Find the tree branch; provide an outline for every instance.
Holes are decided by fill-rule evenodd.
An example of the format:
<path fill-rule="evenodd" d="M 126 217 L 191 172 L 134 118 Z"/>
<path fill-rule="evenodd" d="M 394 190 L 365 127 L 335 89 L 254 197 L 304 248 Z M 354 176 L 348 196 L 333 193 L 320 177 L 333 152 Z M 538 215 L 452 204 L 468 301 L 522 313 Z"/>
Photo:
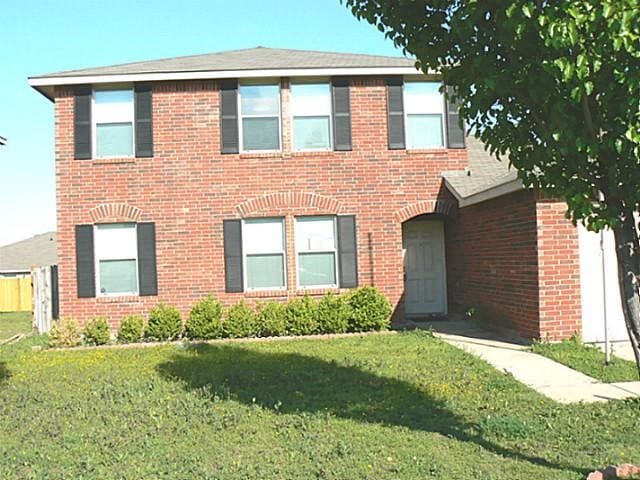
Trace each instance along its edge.
<path fill-rule="evenodd" d="M 586 124 L 588 132 L 594 140 L 598 139 L 596 135 L 592 117 L 591 110 L 589 104 L 587 95 L 583 94 L 582 97 L 582 106 Z"/>

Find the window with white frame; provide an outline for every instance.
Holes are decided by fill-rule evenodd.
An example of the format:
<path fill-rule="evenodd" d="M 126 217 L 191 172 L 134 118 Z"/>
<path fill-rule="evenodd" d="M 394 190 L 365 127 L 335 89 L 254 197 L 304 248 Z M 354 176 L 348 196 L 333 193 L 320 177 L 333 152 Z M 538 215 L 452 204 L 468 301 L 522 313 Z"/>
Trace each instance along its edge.
<path fill-rule="evenodd" d="M 298 285 L 303 288 L 314 287 L 330 287 L 337 286 L 337 245 L 336 238 L 335 217 L 325 217 L 316 216 L 312 217 L 297 217 L 295 223 L 295 241 L 297 256 Z"/>
<path fill-rule="evenodd" d="M 241 151 L 267 151 L 280 149 L 280 94 L 279 85 L 255 85 L 248 84 L 239 86 L 240 107 Z"/>
<path fill-rule="evenodd" d="M 107 157 L 134 156 L 134 97 L 133 90 L 95 90 L 93 101 L 93 138 L 94 158 Z"/>
<path fill-rule="evenodd" d="M 285 289 L 285 247 L 284 222 L 282 218 L 265 218 L 263 219 L 248 219 L 243 222 L 243 230 L 242 234 L 245 272 L 245 285 L 247 290 Z"/>
<path fill-rule="evenodd" d="M 120 224 L 112 224 L 96 225 L 94 231 L 94 240 L 97 292 L 102 295 L 138 294 L 137 241 L 137 226 L 133 223 L 122 223 Z"/>
<path fill-rule="evenodd" d="M 293 118 L 293 150 L 327 150 L 331 148 L 331 92 L 329 83 L 292 83 L 291 88 L 291 106 Z"/>
<path fill-rule="evenodd" d="M 439 91 L 441 84 L 436 82 L 425 82 L 409 81 L 404 83 L 404 107 L 406 114 L 406 140 L 408 149 L 418 149 L 440 147 L 444 146 L 444 97 Z"/>

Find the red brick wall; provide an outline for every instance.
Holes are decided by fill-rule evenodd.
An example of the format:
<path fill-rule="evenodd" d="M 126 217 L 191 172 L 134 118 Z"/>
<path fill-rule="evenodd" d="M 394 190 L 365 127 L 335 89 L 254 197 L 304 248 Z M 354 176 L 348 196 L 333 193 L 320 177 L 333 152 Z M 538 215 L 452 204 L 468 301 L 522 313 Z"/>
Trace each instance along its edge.
<path fill-rule="evenodd" d="M 155 84 L 153 90 L 154 128 L 154 158 L 79 161 L 73 159 L 73 100 L 71 89 L 59 88 L 56 93 L 56 159 L 60 310 L 62 316 L 75 318 L 82 322 L 94 315 L 106 315 L 114 327 L 126 314 L 145 314 L 160 301 L 175 305 L 186 315 L 192 303 L 211 292 L 228 304 L 252 294 L 224 294 L 222 219 L 261 216 L 286 216 L 289 296 L 296 295 L 293 240 L 293 217 L 304 214 L 355 214 L 358 226 L 358 259 L 360 284 L 375 284 L 397 305 L 403 291 L 401 222 L 413 216 L 434 211 L 441 184 L 440 172 L 465 168 L 466 150 L 389 151 L 387 147 L 386 114 L 386 94 L 383 80 L 379 78 L 361 78 L 353 81 L 351 91 L 353 152 L 291 153 L 288 80 L 282 80 L 283 152 L 275 154 L 220 155 L 219 90 L 213 81 L 166 82 Z M 120 220 L 152 221 L 156 223 L 159 296 L 155 297 L 134 297 L 86 299 L 77 298 L 76 281 L 74 225 Z"/>
<path fill-rule="evenodd" d="M 540 337 L 544 339 L 559 340 L 581 332 L 581 308 L 578 230 L 565 217 L 566 207 L 564 203 L 539 195 L 536 207 L 537 226 L 539 234 L 538 247 L 539 280 L 540 296 Z"/>
<path fill-rule="evenodd" d="M 520 191 L 458 210 L 457 220 L 449 220 L 448 254 L 449 272 L 450 303 L 460 310 L 474 306 L 483 306 L 487 321 L 514 330 L 522 336 L 557 340 L 568 337 L 580 329 L 581 324 L 578 243 L 577 229 L 565 218 L 566 204 L 528 191 Z"/>
<path fill-rule="evenodd" d="M 522 336 L 537 337 L 539 333 L 537 322 L 538 315 L 536 219 L 536 208 L 533 193 L 522 191 L 460 209 L 457 221 L 453 228 L 455 233 L 448 246 L 456 254 L 450 255 L 451 274 L 459 287 L 453 301 L 464 308 L 475 306 L 482 307 L 489 322 L 517 330 Z"/>

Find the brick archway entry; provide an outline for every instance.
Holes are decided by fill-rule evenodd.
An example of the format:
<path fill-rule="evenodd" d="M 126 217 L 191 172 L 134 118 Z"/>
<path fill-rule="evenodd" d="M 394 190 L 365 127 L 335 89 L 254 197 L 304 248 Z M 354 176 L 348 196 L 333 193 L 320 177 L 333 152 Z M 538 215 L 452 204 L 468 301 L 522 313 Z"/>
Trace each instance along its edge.
<path fill-rule="evenodd" d="M 402 246 L 403 278 L 403 292 L 398 307 L 398 313 L 407 318 L 420 318 L 444 315 L 448 314 L 447 289 L 447 272 L 445 249 L 445 218 L 450 217 L 454 211 L 456 204 L 449 200 L 426 200 L 407 206 L 395 213 L 395 218 L 400 224 Z"/>

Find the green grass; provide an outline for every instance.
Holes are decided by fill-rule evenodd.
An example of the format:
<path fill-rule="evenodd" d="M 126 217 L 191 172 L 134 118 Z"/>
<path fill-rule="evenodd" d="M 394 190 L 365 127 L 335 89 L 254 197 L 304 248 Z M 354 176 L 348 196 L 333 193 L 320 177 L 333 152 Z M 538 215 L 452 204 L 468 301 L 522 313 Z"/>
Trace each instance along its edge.
<path fill-rule="evenodd" d="M 595 405 L 560 405 L 538 394 L 472 356 L 420 331 L 395 335 L 377 335 L 328 340 L 305 340 L 187 346 L 168 345 L 142 348 L 59 351 L 32 351 L 32 346 L 47 342 L 36 336 L 0 351 L 0 479 L 80 478 L 85 479 L 377 479 L 503 479 L 526 478 L 583 479 L 588 471 L 611 464 L 640 462 L 640 446 L 636 436 L 640 427 L 639 400 L 619 401 Z"/>
<path fill-rule="evenodd" d="M 31 332 L 32 328 L 32 316 L 31 312 L 0 312 L 0 341 L 7 339 L 17 334 L 23 333 L 26 334 Z"/>
<path fill-rule="evenodd" d="M 635 363 L 612 355 L 610 364 L 606 365 L 604 352 L 595 346 L 583 344 L 579 339 L 574 338 L 558 343 L 534 343 L 531 350 L 580 372 L 607 383 L 639 380 L 638 370 Z"/>

